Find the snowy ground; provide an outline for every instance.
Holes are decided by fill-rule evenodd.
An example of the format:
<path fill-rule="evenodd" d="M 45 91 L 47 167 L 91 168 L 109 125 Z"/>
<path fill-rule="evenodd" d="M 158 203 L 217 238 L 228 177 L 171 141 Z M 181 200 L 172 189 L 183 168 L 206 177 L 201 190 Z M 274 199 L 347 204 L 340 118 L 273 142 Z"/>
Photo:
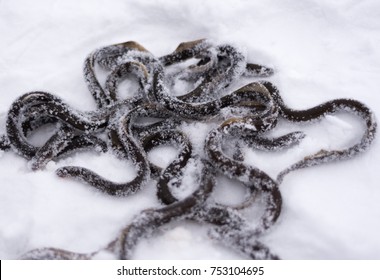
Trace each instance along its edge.
<path fill-rule="evenodd" d="M 210 38 L 217 42 L 232 42 L 246 49 L 249 60 L 274 67 L 277 73 L 269 79 L 279 87 L 285 101 L 294 108 L 306 108 L 334 98 L 349 97 L 365 102 L 379 117 L 380 113 L 379 83 L 380 79 L 380 2 L 376 0 L 348 0 L 218 1 L 197 0 L 185 1 L 150 1 L 98 0 L 94 1 L 0 0 L 0 134 L 4 134 L 6 113 L 13 100 L 25 92 L 36 90 L 46 90 L 61 97 L 74 107 L 84 110 L 95 109 L 95 104 L 83 81 L 82 66 L 85 56 L 94 49 L 106 45 L 131 40 L 137 41 L 158 56 L 169 53 L 181 42 L 201 38 Z M 117 160 L 110 155 L 102 155 L 90 152 L 82 153 L 49 165 L 44 171 L 30 172 L 25 160 L 11 152 L 0 152 L 0 259 L 13 259 L 33 248 L 48 246 L 80 252 L 94 251 L 106 245 L 142 209 L 158 205 L 153 184 L 133 196 L 126 198 L 113 198 L 99 193 L 81 183 L 57 178 L 53 171 L 58 167 L 70 164 L 86 166 L 109 178 L 122 181 L 133 178 L 134 170 L 130 163 Z M 286 177 L 281 187 L 284 199 L 283 211 L 279 221 L 262 240 L 283 259 L 380 259 L 380 188 L 379 181 L 380 145 L 377 138 L 369 151 L 349 161 L 334 163 L 295 172 Z M 268 154 L 246 151 L 247 162 L 254 163 L 273 176 L 292 162 L 322 148 L 344 147 L 351 144 L 360 137 L 363 128 L 356 118 L 344 115 L 330 116 L 320 123 L 301 127 L 281 122 L 276 134 L 302 129 L 308 133 L 301 145 L 285 152 Z M 207 236 L 207 228 L 191 223 L 177 223 L 152 238 L 141 242 L 136 249 L 134 259 L 238 259 L 242 256 L 210 240 Z M 231 191 L 226 179 L 221 178 L 217 198 L 225 202 L 237 202 L 243 191 Z M 168 162 L 171 156 L 160 158 L 161 151 L 149 156 L 155 161 Z M 204 128 L 200 125 L 188 129 L 198 133 Z M 167 154 L 174 155 L 174 150 L 167 149 Z M 31 139 L 37 143 L 40 139 Z"/>

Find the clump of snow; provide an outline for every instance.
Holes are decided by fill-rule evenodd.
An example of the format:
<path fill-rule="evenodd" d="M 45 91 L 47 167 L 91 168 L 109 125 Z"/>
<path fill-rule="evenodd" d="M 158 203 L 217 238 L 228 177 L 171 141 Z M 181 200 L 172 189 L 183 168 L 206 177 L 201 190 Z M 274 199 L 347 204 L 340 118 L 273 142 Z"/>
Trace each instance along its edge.
<path fill-rule="evenodd" d="M 198 259 L 243 259 L 245 258 L 238 253 L 233 251 L 219 243 L 212 240 L 208 237 L 208 227 L 197 223 L 187 222 L 174 223 L 171 227 L 166 227 L 165 230 L 148 239 L 141 241 L 136 247 L 134 254 L 134 258 L 139 259 L 194 259 L 194 254 L 196 254 Z M 150 252 L 148 257 L 146 254 L 148 250 Z"/>
<path fill-rule="evenodd" d="M 169 146 L 161 146 L 154 149 L 148 153 L 148 160 L 155 165 L 156 165 L 162 168 L 166 168 L 174 159 L 176 155 L 177 152 L 175 147 Z"/>
<path fill-rule="evenodd" d="M 224 205 L 234 206 L 242 203 L 245 199 L 247 195 L 248 191 L 247 187 L 242 184 L 241 182 L 228 178 L 224 176 L 217 176 L 217 186 L 213 192 L 212 196 L 216 203 L 220 203 Z"/>

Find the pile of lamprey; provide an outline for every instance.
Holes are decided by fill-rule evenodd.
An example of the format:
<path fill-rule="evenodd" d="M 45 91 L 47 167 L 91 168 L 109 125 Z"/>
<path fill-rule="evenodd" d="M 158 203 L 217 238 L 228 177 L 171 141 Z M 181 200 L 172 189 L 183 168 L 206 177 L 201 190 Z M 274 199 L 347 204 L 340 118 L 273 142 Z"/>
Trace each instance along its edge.
<path fill-rule="evenodd" d="M 279 259 L 259 238 L 275 223 L 281 213 L 282 201 L 279 185 L 286 174 L 298 169 L 350 158 L 368 149 L 376 134 L 376 123 L 374 115 L 366 105 L 353 99 L 335 99 L 306 110 L 293 110 L 284 103 L 277 88 L 268 81 L 253 82 L 231 92 L 228 88 L 249 77 L 267 77 L 274 71 L 267 67 L 247 62 L 245 55 L 237 48 L 228 44 L 216 45 L 206 40 L 198 40 L 190 42 L 181 43 L 173 53 L 158 58 L 134 41 L 108 46 L 94 51 L 85 59 L 84 70 L 85 81 L 98 107 L 97 111 L 83 112 L 71 107 L 60 98 L 46 92 L 30 92 L 19 97 L 11 106 L 6 119 L 6 135 L 1 136 L 0 145 L 1 150 L 12 150 L 27 159 L 32 170 L 42 169 L 49 161 L 61 158 L 72 152 L 85 149 L 95 149 L 99 152 L 112 151 L 117 157 L 131 161 L 136 169 L 135 179 L 125 183 L 115 183 L 86 168 L 71 166 L 59 168 L 55 173 L 61 177 L 78 179 L 108 195 L 117 196 L 129 196 L 137 192 L 153 179 L 156 184 L 158 197 L 163 207 L 144 210 L 122 229 L 119 235 L 101 250 L 87 254 L 71 252 L 54 248 L 35 249 L 23 255 L 23 259 L 91 259 L 101 252 L 109 252 L 121 259 L 130 259 L 137 242 L 152 235 L 159 228 L 173 221 L 190 220 L 211 226 L 210 237 L 254 259 Z M 295 163 L 284 170 L 275 179 L 256 167 L 245 163 L 242 146 L 267 151 L 284 149 L 301 141 L 305 134 L 299 131 L 289 133 L 277 138 L 269 138 L 267 133 L 274 128 L 280 118 L 293 122 L 310 122 L 341 111 L 352 113 L 364 121 L 365 130 L 359 142 L 350 147 L 339 150 L 322 150 Z M 245 201 L 233 207 L 214 202 L 210 197 L 216 185 L 217 174 L 222 174 L 245 185 L 249 194 Z M 180 127 L 191 122 L 210 123 L 213 129 L 207 133 L 203 152 L 196 152 L 190 140 Z M 148 161 L 147 153 L 153 149 L 164 145 L 174 146 L 178 151 L 177 157 L 166 167 L 162 168 Z M 190 161 L 197 164 L 196 189 L 189 196 L 179 199 L 174 192 L 183 182 L 184 170 Z M 40 148 L 28 143 L 28 136 L 47 123 L 56 125 L 56 131 Z M 259 201 L 263 209 L 258 223 L 254 227 L 241 211 Z M 131 97 L 121 99 L 118 93 L 119 84 L 128 78 L 137 84 Z M 179 94 L 176 90 L 176 85 L 179 81 L 193 86 L 189 92 Z M 96 66 L 108 75 L 104 84 L 99 81 Z"/>

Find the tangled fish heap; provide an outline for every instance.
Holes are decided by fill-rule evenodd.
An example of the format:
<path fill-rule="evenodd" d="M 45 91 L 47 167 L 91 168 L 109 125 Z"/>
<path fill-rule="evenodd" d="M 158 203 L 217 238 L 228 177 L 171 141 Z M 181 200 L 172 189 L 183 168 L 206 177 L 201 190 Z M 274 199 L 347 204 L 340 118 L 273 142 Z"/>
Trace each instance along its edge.
<path fill-rule="evenodd" d="M 85 60 L 84 69 L 85 80 L 98 108 L 92 112 L 82 112 L 72 108 L 57 96 L 44 92 L 32 92 L 22 95 L 11 105 L 6 122 L 6 134 L 0 137 L 0 150 L 12 150 L 27 159 L 32 170 L 42 169 L 50 160 L 57 159 L 78 150 L 91 149 L 104 152 L 111 150 L 117 157 L 132 161 L 136 169 L 135 179 L 125 183 L 115 183 L 86 168 L 71 166 L 59 168 L 55 173 L 61 177 L 77 179 L 109 195 L 128 196 L 137 192 L 153 178 L 157 183 L 157 196 L 163 207 L 143 210 L 103 249 L 87 254 L 71 252 L 55 248 L 43 248 L 30 251 L 23 255 L 23 259 L 91 259 L 101 252 L 108 252 L 121 259 L 130 259 L 133 255 L 133 250 L 139 240 L 150 236 L 159 228 L 173 221 L 189 220 L 212 225 L 209 236 L 253 259 L 279 259 L 259 239 L 276 221 L 281 214 L 282 200 L 279 185 L 286 174 L 295 170 L 328 162 L 350 158 L 368 149 L 376 134 L 376 123 L 374 115 L 367 106 L 353 99 L 335 99 L 306 110 L 293 110 L 284 103 L 277 88 L 268 81 L 253 82 L 227 94 L 220 94 L 243 77 L 265 77 L 273 74 L 273 69 L 260 65 L 247 63 L 246 58 L 237 48 L 227 44 L 215 45 L 205 39 L 181 43 L 173 53 L 157 58 L 136 42 L 128 42 L 109 46 L 93 51 Z M 269 138 L 266 133 L 274 128 L 280 118 L 297 123 L 314 121 L 341 111 L 352 113 L 364 121 L 365 131 L 359 142 L 343 150 L 321 150 L 317 153 L 306 157 L 285 169 L 274 179 L 256 167 L 245 163 L 241 147 L 245 145 L 253 149 L 268 151 L 284 149 L 300 142 L 305 136 L 304 132 L 296 131 L 277 138 Z M 216 177 L 219 173 L 245 184 L 250 196 L 241 204 L 233 207 L 214 202 L 209 197 L 216 185 Z M 196 154 L 188 137 L 180 128 L 181 124 L 195 121 L 214 122 L 214 128 L 207 135 L 204 145 L 204 153 Z M 174 190 L 182 184 L 184 169 L 191 159 L 197 162 L 196 191 L 183 199 L 177 199 Z M 147 152 L 162 145 L 172 145 L 178 149 L 178 154 L 166 168 L 161 168 L 148 161 Z M 27 139 L 32 132 L 46 124 L 56 124 L 56 132 L 40 147 L 32 146 Z M 252 205 L 260 196 L 264 209 L 258 225 L 253 226 L 243 214 L 241 210 Z M 124 79 L 137 79 L 138 87 L 133 97 L 121 99 L 118 93 L 118 86 Z M 192 90 L 180 96 L 172 94 L 175 83 L 181 79 L 194 85 Z M 100 83 L 95 72 L 96 64 L 109 72 L 104 86 Z M 152 123 L 145 123 L 137 120 L 148 117 L 157 119 Z"/>

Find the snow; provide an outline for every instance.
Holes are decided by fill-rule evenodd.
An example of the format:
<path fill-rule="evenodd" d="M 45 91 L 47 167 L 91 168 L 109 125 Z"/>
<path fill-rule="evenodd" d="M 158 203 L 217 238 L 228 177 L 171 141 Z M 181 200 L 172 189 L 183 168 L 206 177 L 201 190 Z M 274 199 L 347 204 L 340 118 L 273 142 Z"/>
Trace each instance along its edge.
<path fill-rule="evenodd" d="M 6 114 L 13 101 L 24 93 L 36 90 L 46 91 L 58 96 L 71 106 L 81 111 L 96 110 L 96 104 L 86 86 L 82 71 L 84 60 L 88 54 L 99 47 L 131 40 L 137 41 L 157 57 L 170 53 L 182 42 L 206 37 L 219 44 L 230 43 L 240 47 L 251 62 L 275 68 L 275 74 L 267 79 L 277 85 L 286 104 L 295 109 L 308 108 L 335 98 L 352 98 L 367 104 L 378 117 L 380 113 L 379 83 L 380 75 L 380 2 L 376 0 L 304 1 L 291 0 L 277 1 L 207 1 L 203 0 L 181 1 L 158 0 L 152 1 L 94 0 L 90 1 L 0 0 L 0 135 L 4 134 Z M 133 163 L 115 158 L 111 155 L 94 152 L 81 152 L 55 162 L 50 162 L 44 170 L 31 172 L 25 159 L 12 152 L 0 152 L 0 259 L 14 259 L 33 248 L 54 247 L 81 253 L 92 252 L 104 247 L 143 209 L 159 206 L 153 181 L 132 196 L 120 198 L 108 196 L 80 182 L 58 178 L 53 170 L 66 165 L 77 165 L 86 167 L 116 181 L 125 182 L 136 176 Z M 368 151 L 351 159 L 295 171 L 286 176 L 280 186 L 283 197 L 283 209 L 279 220 L 260 240 L 282 259 L 380 259 L 380 205 L 379 142 L 376 138 Z M 244 148 L 245 163 L 253 164 L 274 177 L 286 167 L 304 157 L 320 150 L 347 147 L 360 139 L 364 129 L 358 117 L 341 113 L 328 117 L 317 123 L 297 125 L 282 120 L 272 134 L 278 136 L 301 129 L 307 135 L 300 144 L 282 151 L 264 152 Z M 208 226 L 182 221 L 167 225 L 153 237 L 139 242 L 133 257 L 137 259 L 237 259 L 246 257 L 208 238 Z M 233 204 L 244 198 L 244 192 L 238 184 L 229 184 L 228 180 L 222 177 L 217 180 L 223 186 L 212 197 L 219 202 Z M 194 145 L 194 152 L 201 153 L 206 134 L 212 128 L 200 121 L 183 128 Z M 154 161 L 164 167 L 176 151 L 169 149 L 151 152 L 150 157 L 168 156 Z M 241 84 L 232 85 L 230 90 L 236 89 L 253 80 L 244 77 Z M 32 143 L 41 143 L 47 138 L 39 139 L 35 133 Z M 103 252 L 96 258 L 114 258 Z M 135 88 L 136 84 L 124 85 L 121 89 Z"/>

